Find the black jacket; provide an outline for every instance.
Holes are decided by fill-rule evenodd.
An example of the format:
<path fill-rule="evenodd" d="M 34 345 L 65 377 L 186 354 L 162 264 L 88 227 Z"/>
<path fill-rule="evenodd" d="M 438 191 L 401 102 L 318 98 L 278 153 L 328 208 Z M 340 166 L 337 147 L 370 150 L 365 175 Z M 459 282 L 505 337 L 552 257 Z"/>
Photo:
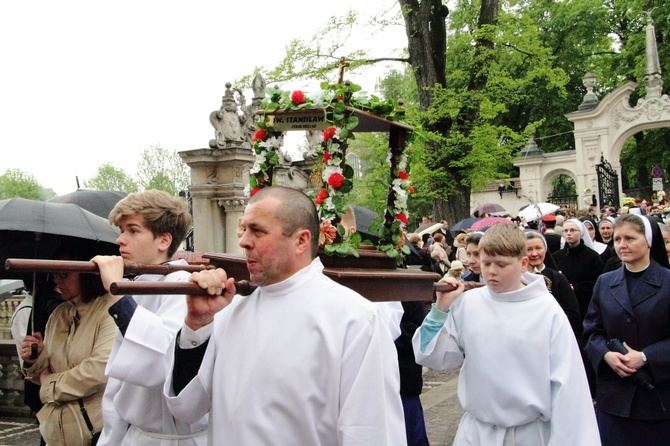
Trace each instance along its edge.
<path fill-rule="evenodd" d="M 553 233 L 545 233 L 543 235 L 546 241 L 547 245 L 547 252 L 553 253 L 561 249 L 561 241 L 562 237 L 560 235 Z"/>
<path fill-rule="evenodd" d="M 426 308 L 423 301 L 402 301 L 404 313 L 402 317 L 400 326 L 401 330 L 401 335 L 396 339 L 395 343 L 398 354 L 400 377 L 400 393 L 402 397 L 413 397 L 421 394 L 423 384 L 422 371 L 422 366 L 416 363 L 412 343 L 412 338 L 416 329 L 420 326 L 424 319 L 426 314 Z"/>
<path fill-rule="evenodd" d="M 586 246 L 582 240 L 578 246 L 573 248 L 566 244 L 564 248 L 554 253 L 553 258 L 560 272 L 564 274 L 572 286 L 579 303 L 582 321 L 588 308 L 593 292 L 593 288 L 597 279 L 602 273 L 604 266 L 600 256 L 597 252 Z"/>

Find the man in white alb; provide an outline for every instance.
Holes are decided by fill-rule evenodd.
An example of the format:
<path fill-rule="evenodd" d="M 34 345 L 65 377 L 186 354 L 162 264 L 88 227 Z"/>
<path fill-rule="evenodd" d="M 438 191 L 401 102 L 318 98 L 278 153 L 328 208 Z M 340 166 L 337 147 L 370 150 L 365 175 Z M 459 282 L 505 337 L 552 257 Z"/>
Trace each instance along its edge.
<path fill-rule="evenodd" d="M 317 256 L 319 220 L 311 198 L 296 190 L 280 187 L 268 187 L 252 196 L 244 213 L 240 246 L 244 249 L 251 281 L 260 286 L 249 296 L 235 296 L 234 280 L 221 269 L 192 274 L 191 280 L 209 291 L 210 296 L 188 296 L 188 315 L 177 340 L 173 369 L 164 389 L 170 410 L 177 419 L 190 423 L 209 413 L 208 438 L 210 445 L 406 445 L 402 403 L 400 398 L 397 354 L 389 331 L 374 305 L 353 291 L 334 282 L 322 274 L 323 267 Z"/>

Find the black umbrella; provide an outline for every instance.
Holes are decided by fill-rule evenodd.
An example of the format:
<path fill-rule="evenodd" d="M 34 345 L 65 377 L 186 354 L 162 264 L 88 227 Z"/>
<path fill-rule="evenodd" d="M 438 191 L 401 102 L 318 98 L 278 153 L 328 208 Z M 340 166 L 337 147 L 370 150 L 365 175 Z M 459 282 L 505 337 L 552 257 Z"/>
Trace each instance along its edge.
<path fill-rule="evenodd" d="M 75 204 L 86 210 L 106 219 L 116 203 L 128 195 L 127 193 L 119 191 L 97 190 L 86 190 L 78 189 L 76 191 L 50 199 L 49 202 L 64 203 L 70 203 Z"/>
<path fill-rule="evenodd" d="M 376 212 L 364 207 L 356 205 L 350 205 L 354 212 L 356 223 L 356 228 L 357 232 L 361 233 L 363 240 L 370 240 L 374 244 L 378 243 L 379 237 L 377 233 L 373 233 L 369 228 L 374 220 L 378 215 Z"/>
<path fill-rule="evenodd" d="M 105 219 L 83 209 L 76 205 L 36 201 L 19 198 L 13 198 L 6 200 L 0 200 L 0 259 L 2 266 L 0 277 L 10 277 L 4 270 L 4 263 L 7 258 L 23 258 L 50 259 L 56 247 L 69 237 L 88 240 L 96 244 L 101 254 L 118 254 L 117 240 L 120 231 Z M 16 273 L 12 273 L 10 278 L 20 278 Z"/>

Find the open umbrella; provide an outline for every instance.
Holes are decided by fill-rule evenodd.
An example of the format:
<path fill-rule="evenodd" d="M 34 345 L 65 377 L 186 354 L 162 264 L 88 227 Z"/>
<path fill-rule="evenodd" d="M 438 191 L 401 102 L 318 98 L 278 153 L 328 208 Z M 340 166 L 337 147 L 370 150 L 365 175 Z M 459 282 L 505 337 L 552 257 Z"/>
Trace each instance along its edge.
<path fill-rule="evenodd" d="M 86 190 L 78 189 L 76 191 L 50 199 L 49 202 L 62 203 L 70 203 L 75 204 L 84 209 L 106 219 L 118 201 L 127 196 L 127 193 L 119 191 L 97 190 Z"/>
<path fill-rule="evenodd" d="M 520 217 L 524 217 L 527 222 L 538 220 L 543 216 L 549 214 L 553 213 L 559 210 L 561 208 L 557 205 L 552 203 L 544 202 L 540 202 L 528 205 L 521 208 L 517 216 Z"/>
<path fill-rule="evenodd" d="M 437 223 L 432 223 L 425 225 L 427 226 L 422 225 L 414 232 L 420 236 L 422 236 L 426 233 L 431 234 L 441 228 L 442 224 L 443 223 L 439 222 Z"/>
<path fill-rule="evenodd" d="M 500 204 L 496 203 L 486 203 L 478 206 L 473 210 L 473 215 L 477 216 L 477 215 L 481 216 L 484 214 L 488 213 L 488 214 L 496 212 L 502 212 L 507 211 Z"/>
<path fill-rule="evenodd" d="M 376 212 L 364 207 L 356 205 L 350 205 L 354 212 L 357 233 L 360 232 L 364 240 L 369 240 L 375 244 L 378 242 L 379 238 L 378 234 L 372 233 L 369 229 L 373 221 L 378 215 Z"/>
<path fill-rule="evenodd" d="M 480 231 L 491 226 L 495 224 L 504 223 L 511 223 L 511 220 L 506 218 L 500 217 L 487 217 L 482 219 L 481 219 L 473 224 L 470 229 L 474 231 Z"/>
<path fill-rule="evenodd" d="M 23 280 L 9 279 L 0 279 L 0 302 L 5 300 L 8 298 L 13 296 L 17 290 L 19 290 L 25 287 Z"/>
<path fill-rule="evenodd" d="M 100 253 L 118 254 L 118 247 L 116 243 L 119 233 L 119 229 L 113 226 L 105 219 L 85 210 L 74 204 L 68 204 L 34 201 L 21 198 L 14 198 L 6 200 L 0 200 L 0 260 L 3 266 L 0 277 L 19 278 L 24 277 L 8 277 L 4 269 L 4 263 L 7 258 L 51 258 L 54 250 L 67 236 L 86 240 L 99 244 Z"/>
<path fill-rule="evenodd" d="M 470 216 L 458 222 L 450 228 L 452 229 L 450 230 L 456 231 L 460 231 L 469 229 L 476 222 L 482 219 L 480 218 Z"/>

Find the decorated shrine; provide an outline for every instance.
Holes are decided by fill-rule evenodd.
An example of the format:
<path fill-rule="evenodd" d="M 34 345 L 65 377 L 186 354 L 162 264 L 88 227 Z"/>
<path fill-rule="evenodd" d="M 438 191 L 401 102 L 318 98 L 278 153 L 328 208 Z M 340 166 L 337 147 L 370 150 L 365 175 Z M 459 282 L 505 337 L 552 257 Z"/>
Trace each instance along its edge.
<path fill-rule="evenodd" d="M 250 141 L 226 140 L 225 127 L 216 125 L 225 119 L 215 119 L 215 137 L 208 150 L 181 152 L 181 156 L 193 170 L 191 192 L 193 198 L 195 245 L 196 251 L 205 251 L 212 264 L 236 271 L 235 279 L 247 279 L 245 268 L 239 268 L 241 253 L 230 229 L 235 228 L 249 197 L 265 186 L 282 185 L 298 188 L 313 197 L 321 219 L 320 254 L 328 275 L 374 300 L 431 299 L 434 280 L 440 278 L 435 274 L 400 268 L 403 253 L 409 253 L 402 230 L 408 221 L 407 201 L 413 190 L 410 179 L 410 171 L 412 128 L 403 122 L 404 110 L 402 103 L 367 95 L 360 86 L 344 80 L 344 68 L 347 64 L 343 60 L 338 64 L 339 78 L 337 83 L 322 82 L 317 92 L 285 91 L 275 87 L 264 88 L 264 97 L 255 96 L 254 116 L 244 116 L 245 126 L 251 121 L 255 129 Z M 354 213 L 348 202 L 348 195 L 353 187 L 354 169 L 346 162 L 349 144 L 360 132 L 382 132 L 388 134 L 388 191 L 383 212 L 368 228 L 358 228 Z M 302 164 L 288 162 L 282 148 L 285 133 L 291 131 L 310 132 L 312 144 Z M 218 181 L 217 173 L 227 171 L 227 165 L 232 165 L 235 173 L 233 184 L 220 187 L 218 183 L 199 184 L 206 173 Z M 221 246 L 219 237 L 202 240 L 218 224 L 223 226 L 225 243 Z M 377 241 L 371 246 L 361 234 L 361 229 Z M 222 117 L 226 110 L 222 110 L 212 113 Z M 213 205 L 221 208 L 212 216 Z M 236 138 L 245 131 L 230 133 Z M 241 178 L 247 179 L 240 191 Z M 254 85 L 261 86 L 265 83 L 257 80 Z"/>

